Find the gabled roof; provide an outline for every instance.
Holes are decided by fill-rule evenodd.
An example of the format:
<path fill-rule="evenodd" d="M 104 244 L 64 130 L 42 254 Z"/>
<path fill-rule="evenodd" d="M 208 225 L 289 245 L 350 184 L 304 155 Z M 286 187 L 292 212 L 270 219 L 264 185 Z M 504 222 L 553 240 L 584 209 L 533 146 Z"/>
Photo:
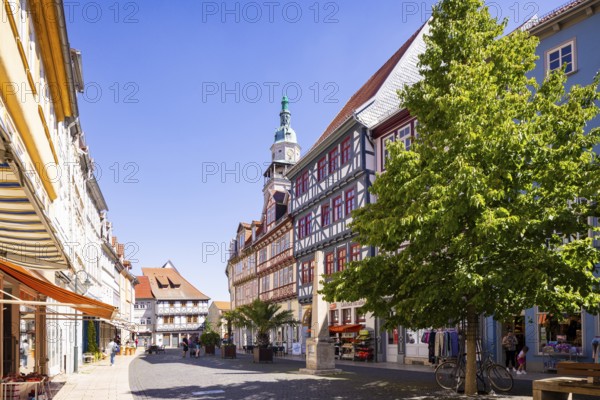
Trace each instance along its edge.
<path fill-rule="evenodd" d="M 231 310 L 231 303 L 227 301 L 213 301 L 212 303 L 216 308 L 220 310 L 225 311 Z"/>
<path fill-rule="evenodd" d="M 139 284 L 135 286 L 135 299 L 151 299 L 155 296 L 153 296 L 150 284 L 148 277 L 142 275 L 137 277 Z"/>
<path fill-rule="evenodd" d="M 167 268 L 142 268 L 143 275 L 147 277 L 149 281 L 152 293 L 156 299 L 161 300 L 209 300 L 210 298 L 201 292 L 178 273 L 177 269 Z"/>
<path fill-rule="evenodd" d="M 375 96 L 393 70 L 422 30 L 425 24 L 424 24 L 391 56 L 375 74 L 370 77 L 364 85 L 356 92 L 352 96 L 332 121 L 323 133 L 311 148 L 305 157 L 316 147 L 334 132 L 338 128 L 351 118 L 355 112 L 369 100 Z"/>
<path fill-rule="evenodd" d="M 588 5 L 583 3 L 593 3 L 595 0 L 572 0 L 567 3 L 553 10 L 546 14 L 539 17 L 537 15 L 533 17 L 518 28 L 519 29 L 531 30 L 560 17 L 574 9 L 580 6 L 585 7 Z"/>

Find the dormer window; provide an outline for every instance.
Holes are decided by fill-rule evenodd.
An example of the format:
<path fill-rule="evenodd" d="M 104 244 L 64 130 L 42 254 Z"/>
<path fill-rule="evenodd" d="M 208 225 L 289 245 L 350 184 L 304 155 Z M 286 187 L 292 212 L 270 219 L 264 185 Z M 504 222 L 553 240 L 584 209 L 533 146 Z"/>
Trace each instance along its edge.
<path fill-rule="evenodd" d="M 268 225 L 274 222 L 275 222 L 276 212 L 275 205 L 271 205 L 267 210 L 267 223 Z"/>
<path fill-rule="evenodd" d="M 238 248 L 239 250 L 243 249 L 245 242 L 245 237 L 244 233 L 243 233 L 239 235 L 238 240 Z"/>

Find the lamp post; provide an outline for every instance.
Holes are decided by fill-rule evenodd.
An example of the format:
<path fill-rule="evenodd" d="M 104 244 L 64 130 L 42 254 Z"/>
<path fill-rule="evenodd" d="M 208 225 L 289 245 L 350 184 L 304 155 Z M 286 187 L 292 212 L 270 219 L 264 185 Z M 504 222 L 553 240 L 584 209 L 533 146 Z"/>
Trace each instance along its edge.
<path fill-rule="evenodd" d="M 79 295 L 78 288 L 79 282 L 84 286 L 84 294 L 92 284 L 89 279 L 89 276 L 86 271 L 82 269 L 76 272 L 73 277 L 74 283 L 75 293 Z M 77 373 L 78 371 L 78 332 L 77 328 L 78 322 L 78 315 L 77 310 L 75 310 L 74 341 L 74 372 Z"/>

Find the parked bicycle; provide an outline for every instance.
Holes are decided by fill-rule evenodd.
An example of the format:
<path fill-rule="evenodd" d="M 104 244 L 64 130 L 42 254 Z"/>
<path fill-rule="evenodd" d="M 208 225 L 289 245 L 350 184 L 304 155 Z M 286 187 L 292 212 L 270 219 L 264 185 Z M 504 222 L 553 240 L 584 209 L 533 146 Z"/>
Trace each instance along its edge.
<path fill-rule="evenodd" d="M 483 392 L 490 392 L 494 389 L 504 392 L 510 391 L 513 387 L 513 377 L 502 365 L 495 363 L 488 351 L 482 360 L 481 351 L 477 352 L 477 366 L 476 375 L 478 390 L 481 386 Z M 439 386 L 445 389 L 454 390 L 458 392 L 464 391 L 466 360 L 464 351 L 459 351 L 460 356 L 455 360 L 449 360 L 442 363 L 435 369 L 435 379 Z M 478 350 L 481 348 L 478 343 Z"/>

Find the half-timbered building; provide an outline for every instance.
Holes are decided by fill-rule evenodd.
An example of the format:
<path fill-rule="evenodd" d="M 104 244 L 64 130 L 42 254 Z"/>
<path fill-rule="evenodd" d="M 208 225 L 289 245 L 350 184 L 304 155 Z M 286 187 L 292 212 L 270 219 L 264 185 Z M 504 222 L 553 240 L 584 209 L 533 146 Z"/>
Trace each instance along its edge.
<path fill-rule="evenodd" d="M 148 278 L 152 294 L 155 299 L 155 325 L 152 337 L 157 345 L 163 345 L 167 347 L 178 347 L 184 337 L 193 339 L 201 334 L 208 312 L 208 303 L 210 299 L 185 279 L 170 261 L 160 268 L 142 268 L 142 274 Z"/>
<path fill-rule="evenodd" d="M 251 224 L 239 224 L 236 240 L 232 241 L 231 255 L 228 265 L 228 274 L 233 308 L 252 302 L 257 297 L 264 301 L 279 304 L 282 310 L 290 310 L 299 316 L 297 297 L 296 272 L 296 264 L 293 254 L 293 222 L 288 212 L 290 182 L 286 177 L 287 173 L 300 157 L 300 147 L 297 142 L 296 134 L 291 125 L 291 114 L 289 110 L 288 99 L 284 96 L 280 116 L 280 126 L 277 130 L 271 150 L 272 155 L 271 162 L 264 175 L 265 179 L 263 189 L 263 207 L 260 221 L 255 221 Z M 299 331 L 290 325 L 271 332 L 271 341 L 276 345 L 290 348 L 293 342 L 299 341 Z M 238 329 L 233 341 L 242 346 L 252 345 L 253 337 L 251 330 Z"/>
<path fill-rule="evenodd" d="M 312 310 L 314 273 L 325 277 L 345 268 L 348 263 L 375 254 L 375 249 L 358 244 L 349 226 L 352 220 L 352 211 L 374 201 L 368 190 L 376 176 L 378 158 L 376 146 L 372 138 L 373 130 L 398 112 L 399 104 L 397 89 L 420 80 L 417 66 L 418 56 L 425 48 L 423 36 L 429 28 L 426 23 L 405 42 L 402 46 L 348 101 L 307 154 L 287 173 L 292 183 L 290 212 L 294 220 L 294 255 L 297 260 L 298 272 L 298 294 L 304 316 Z M 316 325 L 327 323 L 330 327 L 329 332 L 344 333 L 345 328 L 354 329 L 358 325 L 369 330 L 377 336 L 379 332 L 378 321 L 371 315 L 364 315 L 360 309 L 362 302 L 329 304 L 327 318 L 319 317 L 319 321 L 303 318 L 304 330 L 317 329 L 323 333 L 323 327 Z M 383 344 L 379 343 L 375 351 L 380 359 L 385 352 Z"/>

